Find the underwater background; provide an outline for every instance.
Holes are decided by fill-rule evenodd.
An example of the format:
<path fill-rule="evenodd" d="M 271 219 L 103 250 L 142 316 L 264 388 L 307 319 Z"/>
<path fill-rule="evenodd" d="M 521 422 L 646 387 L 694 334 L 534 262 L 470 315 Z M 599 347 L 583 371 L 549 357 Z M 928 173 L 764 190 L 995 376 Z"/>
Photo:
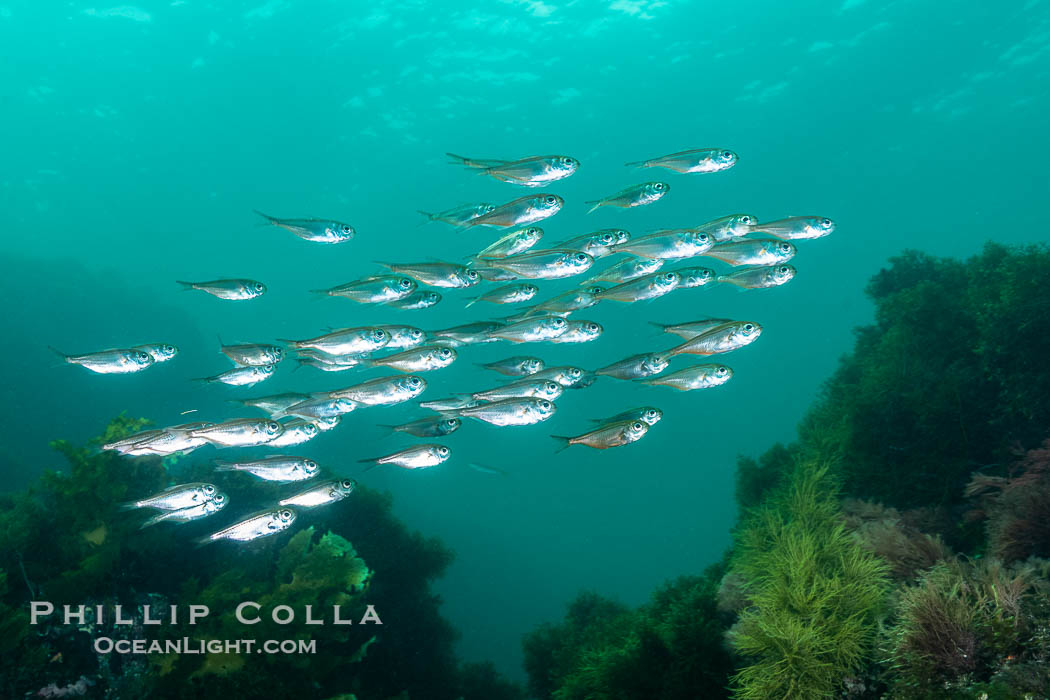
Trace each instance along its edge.
<path fill-rule="evenodd" d="M 864 290 L 871 277 L 907 248 L 959 259 L 979 253 L 988 240 L 1007 245 L 1048 241 L 1045 221 L 1050 4 L 1044 1 L 932 3 L 924 0 L 706 3 L 668 0 L 447 2 L 138 2 L 134 7 L 4 0 L 0 10 L 2 294 L 6 342 L 0 344 L 0 421 L 5 427 L 0 469 L 5 491 L 22 491 L 47 469 L 66 468 L 48 442 L 60 437 L 79 445 L 100 433 L 119 412 L 171 426 L 191 408 L 210 421 L 244 414 L 226 399 L 286 391 L 332 389 L 385 371 L 329 375 L 284 364 L 273 379 L 254 389 L 196 385 L 187 380 L 225 370 L 216 336 L 227 342 L 309 337 L 328 327 L 403 322 L 431 330 L 486 317 L 453 289 L 433 310 L 395 311 L 307 293 L 379 271 L 376 260 L 460 260 L 496 239 L 492 232 L 424 223 L 420 214 L 474 201 L 504 202 L 525 192 L 446 163 L 446 150 L 489 159 L 564 152 L 583 164 L 573 177 L 544 188 L 566 198 L 564 210 L 542 224 L 550 242 L 607 226 L 639 234 L 747 211 L 763 221 L 799 214 L 830 216 L 838 225 L 831 237 L 799 243 L 797 278 L 780 289 L 739 291 L 729 285 L 679 291 L 650 303 L 598 306 L 581 313 L 607 329 L 595 344 L 526 347 L 552 364 L 593 367 L 671 343 L 647 322 L 673 323 L 709 316 L 753 319 L 765 327 L 760 341 L 725 358 L 736 376 L 712 391 L 683 393 L 603 379 L 560 400 L 557 416 L 539 426 L 503 429 L 471 424 L 447 439 L 457 456 L 439 468 L 417 472 L 380 468 L 363 475 L 358 461 L 408 444 L 378 428 L 417 416 L 406 404 L 354 414 L 298 451 L 393 498 L 393 515 L 455 551 L 455 559 L 432 587 L 459 638 L 455 653 L 465 661 L 491 661 L 502 675 L 524 683 L 522 637 L 539 624 L 562 619 L 568 602 L 585 589 L 636 607 L 667 579 L 700 572 L 723 557 L 737 519 L 735 461 L 796 439 L 796 427 L 874 312 Z M 696 146 L 728 147 L 741 155 L 738 166 L 717 175 L 660 175 L 673 189 L 650 208 L 588 210 L 585 202 L 647 178 L 622 163 Z M 576 434 L 595 418 L 639 405 L 659 405 L 665 417 L 644 440 L 616 451 L 556 450 L 550 434 Z M 47 346 L 74 352 L 160 341 L 178 344 L 181 356 L 140 375 L 101 377 L 60 363 Z M 428 375 L 427 399 L 497 383 L 471 365 L 518 352 L 503 344 L 466 348 L 453 366 Z M 260 222 L 253 209 L 281 216 L 329 217 L 354 224 L 356 238 L 338 246 L 315 246 Z M 249 277 L 266 281 L 268 294 L 250 303 L 232 304 L 181 291 L 173 280 Z M 1035 448 L 1050 431 L 1044 424 L 1022 448 Z M 500 468 L 507 476 L 469 469 L 471 462 Z M 1042 301 L 1026 312 L 1044 318 Z"/>

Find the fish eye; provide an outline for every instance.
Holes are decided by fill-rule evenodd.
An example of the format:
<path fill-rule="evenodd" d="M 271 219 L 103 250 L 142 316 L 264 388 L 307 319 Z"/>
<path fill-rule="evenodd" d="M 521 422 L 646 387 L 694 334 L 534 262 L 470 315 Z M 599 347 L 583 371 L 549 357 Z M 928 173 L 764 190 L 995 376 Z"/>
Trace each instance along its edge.
<path fill-rule="evenodd" d="M 340 482 L 340 485 L 343 489 L 350 490 L 354 487 L 354 482 L 348 479 L 345 479 Z"/>
<path fill-rule="evenodd" d="M 444 421 L 445 426 L 452 428 L 457 426 L 458 422 L 458 418 L 449 418 Z"/>
<path fill-rule="evenodd" d="M 743 326 L 744 331 L 749 333 L 753 331 L 754 329 L 754 325 L 750 323 L 748 323 Z"/>
<path fill-rule="evenodd" d="M 555 204 L 556 200 L 557 199 L 553 196 L 546 196 L 544 200 L 546 204 L 551 205 Z"/>
<path fill-rule="evenodd" d="M 137 352 L 136 355 L 136 359 L 140 360 L 141 361 L 145 361 L 148 357 L 152 357 L 147 353 L 143 352 Z"/>
<path fill-rule="evenodd" d="M 567 165 L 571 165 L 575 162 L 573 158 L 569 157 L 563 157 L 562 160 L 563 164 Z"/>
<path fill-rule="evenodd" d="M 177 350 L 174 346 L 170 345 L 167 345 L 163 346 L 163 352 L 167 354 L 174 354 L 178 351 Z"/>
<path fill-rule="evenodd" d="M 283 520 L 289 520 L 292 516 L 292 512 L 289 510 L 283 510 L 279 512 L 279 517 Z"/>
<path fill-rule="evenodd" d="M 829 219 L 825 218 L 821 220 L 821 225 L 825 228 L 830 228 L 833 222 Z"/>
<path fill-rule="evenodd" d="M 731 152 L 727 150 L 722 153 L 723 158 L 728 160 L 732 158 L 733 156 L 732 152 Z"/>
<path fill-rule="evenodd" d="M 309 471 L 315 471 L 318 467 L 317 463 L 311 460 L 304 460 L 304 467 Z"/>
<path fill-rule="evenodd" d="M 575 256 L 575 258 L 578 262 L 582 263 L 587 261 L 587 257 L 585 253 L 580 253 Z"/>
<path fill-rule="evenodd" d="M 539 403 L 539 406 L 544 409 L 546 409 L 550 408 L 551 404 L 550 402 L 545 400 L 541 400 Z"/>
<path fill-rule="evenodd" d="M 633 423 L 632 427 L 635 431 L 639 431 L 643 429 L 643 425 L 639 422 L 634 422 L 636 423 Z"/>
<path fill-rule="evenodd" d="M 417 377 L 412 377 L 408 379 L 408 384 L 413 387 L 417 387 L 421 384 L 421 380 Z"/>
<path fill-rule="evenodd" d="M 412 329 L 410 332 L 411 337 L 414 338 L 418 338 L 422 336 L 424 332 L 420 329 Z"/>
<path fill-rule="evenodd" d="M 216 489 L 214 485 L 207 484 L 202 487 L 202 491 L 207 495 L 211 495 L 215 493 Z"/>
<path fill-rule="evenodd" d="M 582 370 L 578 368 L 572 368 L 568 371 L 568 375 L 572 377 L 577 377 L 577 378 L 582 376 Z"/>
<path fill-rule="evenodd" d="M 467 271 L 467 278 L 471 280 L 475 280 L 478 279 L 479 275 L 477 271 L 475 270 L 471 269 Z"/>
<path fill-rule="evenodd" d="M 655 190 L 659 191 L 664 189 L 665 185 L 662 183 L 655 183 L 653 187 Z"/>
<path fill-rule="evenodd" d="M 654 418 L 658 415 L 658 411 L 651 409 L 645 412 L 648 417 Z"/>
<path fill-rule="evenodd" d="M 262 366 L 262 368 L 261 368 L 264 373 L 268 373 L 273 371 L 274 369 L 274 365 L 273 364 L 269 364 Z"/>
<path fill-rule="evenodd" d="M 373 329 L 372 334 L 373 338 L 377 340 L 381 340 L 385 338 L 387 334 L 383 329 Z"/>
<path fill-rule="evenodd" d="M 225 502 L 227 498 L 225 494 L 218 494 L 212 499 L 216 503 L 220 503 L 220 504 Z"/>
<path fill-rule="evenodd" d="M 277 422 L 271 421 L 266 424 L 266 430 L 269 432 L 277 432 L 282 427 Z"/>
<path fill-rule="evenodd" d="M 552 326 L 558 328 L 564 326 L 567 322 L 562 318 L 555 318 L 552 322 Z"/>
<path fill-rule="evenodd" d="M 786 266 L 782 266 L 779 270 L 781 274 L 788 274 L 790 268 Z"/>
<path fill-rule="evenodd" d="M 442 446 L 437 449 L 439 455 L 444 456 L 448 455 L 449 453 L 449 448 L 445 447 L 446 446 Z"/>
<path fill-rule="evenodd" d="M 725 376 L 728 372 L 728 368 L 724 366 L 720 366 L 717 370 L 717 374 L 720 376 Z"/>
<path fill-rule="evenodd" d="M 675 278 L 675 273 L 669 272 L 662 277 L 667 281 L 671 281 Z"/>
<path fill-rule="evenodd" d="M 596 332 L 600 329 L 597 323 L 590 323 L 587 327 L 588 331 Z"/>
<path fill-rule="evenodd" d="M 341 229 L 343 233 L 350 233 L 351 231 L 351 227 L 347 225 L 342 225 Z"/>
<path fill-rule="evenodd" d="M 447 357 L 451 356 L 451 350 L 448 348 L 444 348 L 440 351 L 440 355 L 447 358 Z"/>
<path fill-rule="evenodd" d="M 262 283 L 255 283 L 253 286 L 256 291 L 260 292 L 264 291 L 265 287 Z"/>
<path fill-rule="evenodd" d="M 400 286 L 405 289 L 410 289 L 412 285 L 412 281 L 407 278 L 402 278 L 399 282 Z"/>

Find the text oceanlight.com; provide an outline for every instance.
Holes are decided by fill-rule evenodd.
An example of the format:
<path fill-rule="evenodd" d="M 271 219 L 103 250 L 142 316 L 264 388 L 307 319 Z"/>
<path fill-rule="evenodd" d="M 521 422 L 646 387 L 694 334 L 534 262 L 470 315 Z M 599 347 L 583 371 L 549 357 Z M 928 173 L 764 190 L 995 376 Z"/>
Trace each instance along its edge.
<path fill-rule="evenodd" d="M 260 641 L 252 639 L 224 640 L 201 640 L 186 638 L 160 641 L 142 639 L 126 640 L 122 639 L 116 640 L 106 637 L 101 637 L 94 640 L 93 648 L 96 653 L 101 654 L 117 653 L 122 654 L 247 654 L 255 653 L 272 654 L 316 654 L 316 640 L 299 640 L 293 639 Z"/>

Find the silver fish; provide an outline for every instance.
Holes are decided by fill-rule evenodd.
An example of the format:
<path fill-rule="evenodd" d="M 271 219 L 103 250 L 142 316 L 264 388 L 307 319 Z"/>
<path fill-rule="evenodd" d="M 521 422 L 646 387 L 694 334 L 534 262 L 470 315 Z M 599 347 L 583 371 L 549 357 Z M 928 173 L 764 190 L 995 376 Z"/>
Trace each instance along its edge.
<path fill-rule="evenodd" d="M 712 355 L 731 351 L 752 343 L 761 335 L 762 327 L 757 323 L 745 321 L 733 321 L 715 327 L 667 351 L 667 356 L 674 356 L 680 354 Z"/>
<path fill-rule="evenodd" d="M 721 217 L 702 224 L 692 230 L 699 232 L 707 233 L 715 243 L 730 241 L 748 234 L 752 226 L 758 223 L 757 217 L 747 214 L 735 214 Z"/>
<path fill-rule="evenodd" d="M 416 327 L 404 325 L 385 325 L 380 327 L 390 335 L 390 341 L 384 348 L 388 350 L 401 349 L 408 349 L 422 344 L 426 339 L 426 333 L 421 329 Z"/>
<path fill-rule="evenodd" d="M 564 387 L 569 388 L 580 382 L 585 377 L 585 372 L 581 368 L 570 366 L 558 366 L 545 369 L 535 373 L 531 377 L 535 379 L 550 379 L 560 384 Z"/>
<path fill-rule="evenodd" d="M 460 418 L 452 416 L 434 416 L 424 418 L 398 425 L 382 425 L 394 432 L 404 432 L 417 437 L 443 437 L 459 429 L 463 423 Z"/>
<path fill-rule="evenodd" d="M 498 322 L 474 322 L 450 328 L 431 332 L 430 336 L 432 340 L 440 341 L 440 343 L 457 346 L 491 342 L 498 339 L 489 337 L 489 333 L 502 327 L 505 324 Z"/>
<path fill-rule="evenodd" d="M 571 176 L 579 168 L 579 163 L 576 159 L 566 156 L 534 156 L 516 160 L 472 159 L 448 153 L 453 163 L 465 166 L 504 182 L 531 187 L 538 187 Z"/>
<path fill-rule="evenodd" d="M 319 417 L 310 419 L 310 423 L 321 432 L 323 432 L 331 430 L 338 426 L 341 420 L 341 416 L 333 416 L 329 417 Z"/>
<path fill-rule="evenodd" d="M 474 393 L 473 397 L 478 400 L 490 402 L 516 398 L 544 398 L 552 401 L 560 397 L 565 389 L 559 384 L 551 380 L 534 380 L 527 378 L 522 380 L 509 383 L 493 389 Z"/>
<path fill-rule="evenodd" d="M 815 239 L 828 235 L 834 231 L 836 226 L 835 222 L 827 217 L 813 216 L 795 216 L 749 227 L 748 234 L 757 233 L 763 233 L 787 240 Z"/>
<path fill-rule="evenodd" d="M 273 376 L 274 372 L 274 365 L 238 367 L 209 377 L 197 378 L 192 381 L 207 383 L 220 383 L 232 386 L 253 386 Z"/>
<path fill-rule="evenodd" d="M 529 356 L 515 356 L 488 363 L 477 365 L 483 368 L 495 371 L 508 376 L 526 376 L 534 374 L 544 369 L 545 365 L 544 361 L 540 358 Z"/>
<path fill-rule="evenodd" d="M 473 418 L 499 427 L 508 426 L 530 425 L 547 420 L 554 414 L 556 407 L 554 403 L 546 399 L 540 398 L 520 398 L 503 400 L 462 409 L 458 411 L 458 416 Z"/>
<path fill-rule="evenodd" d="M 626 380 L 633 380 L 652 376 L 658 374 L 666 369 L 669 363 L 668 356 L 658 353 L 642 353 L 624 359 L 595 370 L 595 374 Z"/>
<path fill-rule="evenodd" d="M 719 275 L 715 281 L 731 284 L 746 289 L 771 288 L 785 284 L 795 277 L 796 269 L 790 265 L 775 265 L 762 267 L 746 268 L 735 271 L 725 275 Z"/>
<path fill-rule="evenodd" d="M 440 465 L 450 457 L 452 451 L 447 446 L 435 444 L 424 444 L 405 449 L 385 456 L 357 460 L 362 463 L 373 463 L 367 470 L 379 465 L 390 464 L 409 469 L 424 468 Z"/>
<path fill-rule="evenodd" d="M 414 375 L 399 377 L 384 377 L 372 379 L 347 388 L 329 392 L 328 397 L 333 398 L 346 398 L 365 405 L 390 405 L 400 403 L 414 398 L 424 391 L 427 385 L 425 380 Z"/>
<path fill-rule="evenodd" d="M 604 287 L 598 286 L 592 286 L 581 290 L 570 290 L 529 308 L 529 315 L 536 313 L 544 313 L 560 315 L 567 315 L 575 311 L 589 308 L 598 303 L 600 294 L 604 291 Z"/>
<path fill-rule="evenodd" d="M 718 318 L 709 318 L 696 321 L 677 324 L 663 324 L 655 322 L 650 323 L 666 332 L 674 334 L 688 340 L 708 331 L 714 328 L 728 323 L 732 323 L 732 319 Z"/>
<path fill-rule="evenodd" d="M 160 437 L 164 435 L 164 430 L 158 429 L 152 429 L 145 431 L 139 432 L 118 440 L 108 443 L 102 445 L 101 449 L 107 451 L 116 451 L 122 454 L 126 454 L 138 444 L 145 444 L 152 440 Z"/>
<path fill-rule="evenodd" d="M 127 349 L 113 349 L 77 355 L 68 355 L 54 348 L 50 349 L 61 357 L 66 363 L 79 365 L 93 372 L 103 374 L 124 374 L 138 372 L 148 368 L 156 363 L 153 356 L 145 350 Z"/>
<path fill-rule="evenodd" d="M 464 288 L 473 286 L 480 282 L 481 278 L 477 271 L 460 264 L 441 262 L 407 263 L 393 263 L 376 261 L 395 272 L 408 275 L 426 285 L 443 288 Z"/>
<path fill-rule="evenodd" d="M 415 310 L 429 308 L 435 305 L 441 301 L 442 297 L 440 293 L 429 290 L 419 290 L 403 299 L 386 303 L 387 306 L 407 310 Z"/>
<path fill-rule="evenodd" d="M 143 508 L 151 508 L 171 511 L 198 505 L 210 500 L 220 493 L 216 486 L 210 483 L 196 482 L 186 484 L 174 485 L 154 495 L 141 499 L 120 504 L 121 510 L 127 510 Z"/>
<path fill-rule="evenodd" d="M 718 244 L 704 254 L 709 257 L 715 258 L 734 266 L 743 265 L 774 265 L 788 261 L 794 257 L 797 251 L 796 247 L 788 241 L 767 239 L 742 239 Z"/>
<path fill-rule="evenodd" d="M 584 202 L 593 205 L 586 213 L 590 213 L 603 206 L 611 206 L 623 208 L 630 208 L 647 205 L 656 202 L 669 192 L 670 187 L 667 183 L 659 182 L 650 182 L 629 187 L 601 199 Z"/>
<path fill-rule="evenodd" d="M 417 288 L 416 282 L 408 277 L 391 275 L 380 275 L 365 278 L 327 289 L 309 290 L 313 293 L 346 298 L 361 303 L 384 303 L 398 301 L 410 296 Z"/>
<path fill-rule="evenodd" d="M 391 338 L 389 333 L 382 328 L 372 327 L 357 327 L 337 330 L 314 338 L 303 340 L 295 340 L 279 339 L 292 345 L 297 348 L 312 348 L 329 355 L 351 355 L 369 353 L 384 347 L 390 342 Z"/>
<path fill-rule="evenodd" d="M 679 286 L 681 279 L 677 272 L 670 271 L 653 273 L 606 289 L 598 296 L 599 301 L 609 300 L 629 303 L 638 301 L 654 299 L 671 292 Z"/>
<path fill-rule="evenodd" d="M 674 272 L 678 274 L 680 279 L 678 289 L 696 288 L 704 286 L 716 280 L 716 274 L 714 270 L 704 267 L 688 267 L 675 270 Z"/>
<path fill-rule="evenodd" d="M 197 540 L 201 545 L 220 540 L 228 540 L 244 542 L 279 533 L 291 527 L 296 518 L 295 511 L 289 508 L 281 508 L 259 512 L 229 527 Z"/>
<path fill-rule="evenodd" d="M 162 343 L 139 345 L 130 348 L 133 350 L 139 350 L 144 351 L 151 355 L 155 363 L 165 362 L 174 358 L 178 353 L 178 347 L 172 344 Z"/>
<path fill-rule="evenodd" d="M 464 228 L 480 225 L 502 227 L 520 226 L 534 223 L 548 218 L 558 213 L 564 204 L 564 200 L 559 196 L 551 194 L 538 194 L 540 195 L 522 197 L 496 207 L 491 211 L 470 220 L 463 224 Z"/>
<path fill-rule="evenodd" d="M 544 229 L 537 227 L 526 227 L 509 232 L 472 257 L 481 260 L 487 258 L 502 258 L 522 253 L 528 250 L 538 243 L 544 235 Z"/>
<path fill-rule="evenodd" d="M 631 421 L 640 420 L 652 426 L 661 420 L 663 416 L 663 412 L 659 408 L 645 406 L 626 411 L 606 419 L 592 419 L 593 423 L 608 424 L 625 421 Z"/>
<path fill-rule="evenodd" d="M 174 522 L 183 523 L 198 520 L 220 511 L 228 504 L 228 498 L 225 494 L 220 492 L 211 499 L 202 503 L 176 510 L 162 511 L 157 513 L 146 520 L 141 524 L 139 529 L 143 529 L 162 522 Z"/>
<path fill-rule="evenodd" d="M 488 302 L 498 304 L 515 304 L 530 301 L 538 292 L 538 287 L 528 283 L 506 285 L 489 291 L 469 301 L 465 307 L 469 307 L 479 302 Z"/>
<path fill-rule="evenodd" d="M 179 280 L 175 281 L 187 290 L 195 290 L 202 291 L 224 300 L 248 300 L 262 296 L 267 290 L 265 285 L 261 282 L 249 279 L 224 279 L 202 282 L 188 282 Z"/>
<path fill-rule="evenodd" d="M 507 271 L 517 276 L 532 279 L 559 279 L 582 273 L 593 265 L 594 258 L 585 253 L 568 249 L 552 249 L 522 254 L 488 262 L 490 266 Z"/>
<path fill-rule="evenodd" d="M 565 332 L 549 340 L 553 343 L 580 343 L 589 342 L 595 340 L 602 334 L 604 330 L 602 326 L 596 322 L 581 320 L 567 321 L 567 328 Z"/>
<path fill-rule="evenodd" d="M 215 461 L 215 470 L 219 472 L 229 472 L 240 471 L 249 473 L 265 481 L 280 482 L 289 482 L 306 480 L 316 475 L 319 468 L 315 461 L 301 457 L 283 456 L 273 456 L 261 459 L 237 462 Z"/>
<path fill-rule="evenodd" d="M 294 416 L 308 420 L 343 415 L 354 411 L 359 406 L 356 402 L 343 398 L 332 399 L 328 398 L 312 398 L 292 405 L 285 409 L 281 417 L 285 415 Z"/>
<path fill-rule="evenodd" d="M 463 205 L 437 213 L 430 213 L 419 209 L 419 213 L 426 217 L 431 221 L 438 221 L 455 226 L 461 226 L 466 223 L 477 217 L 490 212 L 496 208 L 494 204 L 487 203 Z"/>
<path fill-rule="evenodd" d="M 259 409 L 273 416 L 274 414 L 281 415 L 285 409 L 291 406 L 312 399 L 311 395 L 302 393 L 293 392 L 285 393 L 247 399 L 233 400 L 243 405 Z"/>
<path fill-rule="evenodd" d="M 477 406 L 481 403 L 468 394 L 459 394 L 448 398 L 436 400 L 419 402 L 419 406 L 424 409 L 433 410 L 442 413 L 457 411 L 461 409 Z"/>
<path fill-rule="evenodd" d="M 605 282 L 613 284 L 619 284 L 630 281 L 659 270 L 665 262 L 661 259 L 642 257 L 628 257 L 603 271 L 587 279 L 582 285 L 593 285 L 600 282 Z"/>
<path fill-rule="evenodd" d="M 557 244 L 555 248 L 579 250 L 588 254 L 597 259 L 614 252 L 616 246 L 624 244 L 630 240 L 632 234 L 622 229 L 603 229 L 591 233 L 580 235 Z"/>
<path fill-rule="evenodd" d="M 405 372 L 428 371 L 440 369 L 449 366 L 458 358 L 455 350 L 445 345 L 428 345 L 409 349 L 389 356 L 368 361 L 368 365 L 374 367 L 386 367 Z"/>
<path fill-rule="evenodd" d="M 214 445 L 228 447 L 252 446 L 270 443 L 284 433 L 284 428 L 280 423 L 270 420 L 250 418 L 232 420 L 189 431 L 190 437 L 203 439 Z"/>
<path fill-rule="evenodd" d="M 524 342 L 537 342 L 552 339 L 568 331 L 568 322 L 563 318 L 556 316 L 546 316 L 528 319 L 507 325 L 489 332 L 489 337 L 517 343 Z"/>
<path fill-rule="evenodd" d="M 627 163 L 626 165 L 642 168 L 662 167 L 680 173 L 711 173 L 723 171 L 732 167 L 738 162 L 737 154 L 727 149 L 713 148 L 700 148 L 681 151 L 647 160 Z"/>
<path fill-rule="evenodd" d="M 303 356 L 296 359 L 300 366 L 309 366 L 327 372 L 340 372 L 367 365 L 369 354 L 362 355 L 320 356 Z"/>
<path fill-rule="evenodd" d="M 690 229 L 678 229 L 661 231 L 635 238 L 620 247 L 619 252 L 625 252 L 644 257 L 661 259 L 665 260 L 690 258 L 704 254 L 713 246 L 713 241 L 708 234 Z"/>
<path fill-rule="evenodd" d="M 339 416 L 328 418 L 321 418 L 311 419 L 295 418 L 282 423 L 283 433 L 266 445 L 270 447 L 287 447 L 302 444 L 316 437 L 322 430 L 321 425 L 328 425 L 332 427 L 338 424 Z"/>
<path fill-rule="evenodd" d="M 333 479 L 315 485 L 290 497 L 280 500 L 277 505 L 284 506 L 292 506 L 310 508 L 324 506 L 345 499 L 352 493 L 356 486 L 356 482 L 351 479 Z"/>
<path fill-rule="evenodd" d="M 243 367 L 273 365 L 282 361 L 284 357 L 284 350 L 280 347 L 274 345 L 253 343 L 226 345 L 220 340 L 220 352 L 225 355 L 234 363 Z"/>
<path fill-rule="evenodd" d="M 190 433 L 195 430 L 202 429 L 215 424 L 202 421 L 164 428 L 159 434 L 136 442 L 118 450 L 130 456 L 147 455 L 165 456 L 177 453 L 188 453 L 208 443 L 202 438 L 191 437 Z"/>
<path fill-rule="evenodd" d="M 645 379 L 641 383 L 666 386 L 685 391 L 715 387 L 726 383 L 733 375 L 732 369 L 724 365 L 712 364 L 701 364 L 673 372 L 666 375 Z"/>
<path fill-rule="evenodd" d="M 607 449 L 632 443 L 644 437 L 650 427 L 648 423 L 638 420 L 628 420 L 601 426 L 591 431 L 574 437 L 564 436 L 551 436 L 561 444 L 559 451 L 573 445 L 582 445 L 596 449 Z"/>
<path fill-rule="evenodd" d="M 341 243 L 352 239 L 355 234 L 353 227 L 348 224 L 332 220 L 312 218 L 289 218 L 285 219 L 270 216 L 255 209 L 255 213 L 267 220 L 270 224 L 282 228 L 307 241 L 330 244 Z"/>
<path fill-rule="evenodd" d="M 493 267 L 487 267 L 483 266 L 474 268 L 479 274 L 483 280 L 494 282 L 513 281 L 519 279 L 518 275 L 511 272 Z"/>

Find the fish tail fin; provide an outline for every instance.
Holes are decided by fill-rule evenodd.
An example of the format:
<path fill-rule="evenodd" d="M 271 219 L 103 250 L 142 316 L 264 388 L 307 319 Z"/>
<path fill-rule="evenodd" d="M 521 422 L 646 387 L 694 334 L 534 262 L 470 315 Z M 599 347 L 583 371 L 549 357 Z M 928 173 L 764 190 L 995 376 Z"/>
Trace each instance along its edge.
<path fill-rule="evenodd" d="M 624 164 L 626 168 L 627 167 L 645 168 L 650 167 L 649 161 L 634 161 L 632 162 L 628 162 Z"/>
<path fill-rule="evenodd" d="M 471 297 L 467 304 L 466 304 L 464 308 L 468 308 L 475 304 L 480 300 L 480 296 L 478 297 Z"/>
<path fill-rule="evenodd" d="M 266 219 L 266 223 L 272 224 L 276 224 L 277 220 L 276 217 L 271 216 L 253 208 L 252 212 Z"/>
<path fill-rule="evenodd" d="M 309 289 L 309 293 L 316 295 L 327 296 L 332 296 L 331 290 L 327 289 Z"/>
<path fill-rule="evenodd" d="M 189 381 L 197 383 L 210 383 L 213 379 L 210 377 L 200 377 L 198 378 L 191 378 Z"/>
<path fill-rule="evenodd" d="M 54 347 L 49 345 L 48 348 L 55 354 L 63 360 L 63 361 L 68 362 L 70 356 Z"/>
<path fill-rule="evenodd" d="M 140 502 L 136 501 L 125 501 L 117 504 L 118 510 L 123 511 L 135 510 L 141 507 Z"/>
<path fill-rule="evenodd" d="M 216 460 L 213 462 L 214 466 L 214 471 L 219 472 L 228 472 L 239 471 L 235 463 L 220 460 Z"/>
<path fill-rule="evenodd" d="M 434 220 L 434 213 L 429 212 L 422 210 L 417 210 L 417 214 L 418 213 L 425 217 L 429 220 Z"/>
<path fill-rule="evenodd" d="M 166 513 L 162 512 L 154 515 L 147 519 L 139 526 L 139 530 L 145 529 L 151 526 L 162 522 L 165 518 Z"/>
<path fill-rule="evenodd" d="M 469 168 L 476 168 L 471 159 L 448 152 L 445 153 L 450 159 L 450 164 L 462 165 Z"/>
<path fill-rule="evenodd" d="M 555 452 L 556 453 L 562 452 L 566 449 L 571 446 L 571 437 L 565 436 L 551 435 L 551 438 L 555 440 L 559 445 Z"/>
<path fill-rule="evenodd" d="M 377 260 L 373 260 L 372 262 L 392 270 L 396 263 L 392 263 L 387 261 Z"/>
<path fill-rule="evenodd" d="M 601 200 L 592 200 L 590 201 L 586 201 L 583 203 L 594 205 L 585 213 L 589 214 L 593 212 L 597 209 L 604 205 Z"/>
<path fill-rule="evenodd" d="M 200 548 L 218 540 L 214 539 L 214 535 L 204 535 L 206 536 L 199 537 L 193 540 L 196 548 Z"/>
<path fill-rule="evenodd" d="M 380 465 L 379 458 L 371 458 L 367 459 L 356 460 L 360 463 L 371 463 L 367 467 L 362 470 L 362 473 L 367 472 L 379 466 Z"/>
<path fill-rule="evenodd" d="M 288 344 L 296 348 L 301 348 L 300 341 L 288 339 L 280 338 L 276 338 L 277 341 Z"/>
<path fill-rule="evenodd" d="M 176 280 L 176 283 L 182 286 L 183 291 L 188 291 L 194 289 L 196 283 L 179 280 Z"/>

